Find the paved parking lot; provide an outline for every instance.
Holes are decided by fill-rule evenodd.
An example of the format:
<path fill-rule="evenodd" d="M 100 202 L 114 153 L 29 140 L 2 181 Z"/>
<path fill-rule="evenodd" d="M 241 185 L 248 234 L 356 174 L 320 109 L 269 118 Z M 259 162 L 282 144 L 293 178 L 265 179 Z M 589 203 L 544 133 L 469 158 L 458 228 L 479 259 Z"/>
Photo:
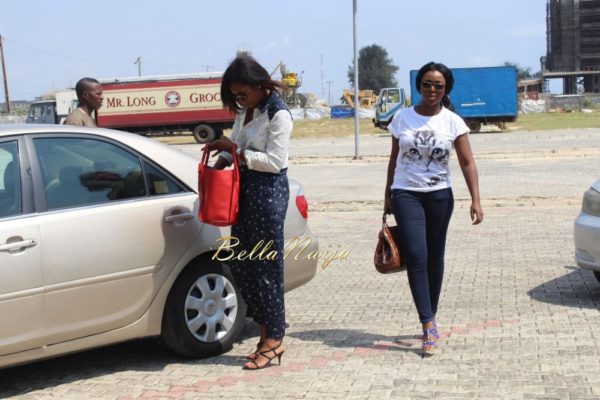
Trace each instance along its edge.
<path fill-rule="evenodd" d="M 303 182 L 310 205 L 309 225 L 320 238 L 322 249 L 350 250 L 350 258 L 319 270 L 314 281 L 286 295 L 288 328 L 283 366 L 257 371 L 241 371 L 242 358 L 255 344 L 255 327 L 251 325 L 230 353 L 206 360 L 184 360 L 167 351 L 157 340 L 142 340 L 0 371 L 0 398 L 45 399 L 250 399 L 255 398 L 322 399 L 600 399 L 600 286 L 591 273 L 574 268 L 572 228 L 584 192 L 600 174 L 600 129 L 566 131 L 493 133 L 470 136 L 480 173 L 485 220 L 481 226 L 471 227 L 468 215 L 468 193 L 455 161 L 453 165 L 456 203 L 447 245 L 447 270 L 438 317 L 443 338 L 436 356 L 422 358 L 419 351 L 419 324 L 404 274 L 378 275 L 371 264 L 381 214 L 383 189 L 390 138 L 384 135 L 360 138 L 360 160 L 354 160 L 354 138 L 293 140 L 290 175 Z M 199 154 L 199 145 L 183 145 L 180 149 Z"/>

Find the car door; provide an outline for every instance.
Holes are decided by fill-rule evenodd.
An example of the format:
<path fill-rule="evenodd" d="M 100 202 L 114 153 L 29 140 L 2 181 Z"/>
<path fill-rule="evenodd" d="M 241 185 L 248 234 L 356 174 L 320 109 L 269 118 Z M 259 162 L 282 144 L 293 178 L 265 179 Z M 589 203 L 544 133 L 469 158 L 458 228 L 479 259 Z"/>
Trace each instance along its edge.
<path fill-rule="evenodd" d="M 39 195 L 45 202 L 46 211 L 40 221 L 44 259 L 43 270 L 46 298 L 46 322 L 49 344 L 109 331 L 131 324 L 143 315 L 166 276 L 199 233 L 200 226 L 193 211 L 197 195 L 187 189 L 168 173 L 119 143 L 95 137 L 77 136 L 46 136 L 33 137 L 31 141 L 37 163 L 37 188 L 41 188 Z"/>
<path fill-rule="evenodd" d="M 22 149 L 23 141 L 16 138 L 0 139 L 0 346 L 0 356 L 40 347 L 44 333 L 44 305 L 39 220 L 31 212 L 31 206 L 27 204 L 31 197 L 27 189 L 31 187 L 29 180 L 21 176 L 21 171 L 28 170 L 27 161 L 18 156 L 25 153 Z"/>

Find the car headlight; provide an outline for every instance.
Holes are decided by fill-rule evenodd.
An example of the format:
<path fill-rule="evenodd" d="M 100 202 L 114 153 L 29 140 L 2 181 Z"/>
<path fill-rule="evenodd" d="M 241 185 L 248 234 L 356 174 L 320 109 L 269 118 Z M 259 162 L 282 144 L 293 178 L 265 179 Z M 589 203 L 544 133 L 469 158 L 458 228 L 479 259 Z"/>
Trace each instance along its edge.
<path fill-rule="evenodd" d="M 583 196 L 582 211 L 584 213 L 595 216 L 600 216 L 600 192 L 599 192 L 593 188 L 588 189 Z"/>

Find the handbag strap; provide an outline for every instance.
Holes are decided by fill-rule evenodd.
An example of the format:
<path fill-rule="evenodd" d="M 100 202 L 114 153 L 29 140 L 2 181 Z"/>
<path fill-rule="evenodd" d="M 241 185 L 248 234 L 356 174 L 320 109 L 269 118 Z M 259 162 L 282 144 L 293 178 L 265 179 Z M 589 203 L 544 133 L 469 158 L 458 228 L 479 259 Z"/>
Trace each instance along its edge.
<path fill-rule="evenodd" d="M 236 152 L 237 146 L 234 142 L 233 144 L 232 151 L 232 156 L 234 168 L 235 170 L 239 170 L 238 159 Z"/>
<path fill-rule="evenodd" d="M 208 146 L 203 147 L 203 153 L 202 157 L 201 162 L 202 165 L 207 166 L 208 164 L 209 157 L 210 151 L 208 150 Z M 231 151 L 234 167 L 237 171 L 239 168 L 236 151 L 237 147 L 238 146 L 234 143 Z"/>
<path fill-rule="evenodd" d="M 205 146 L 203 149 L 203 153 L 201 161 L 201 165 L 205 165 L 204 166 L 208 165 L 209 153 L 211 152 L 208 150 L 208 146 Z"/>
<path fill-rule="evenodd" d="M 382 223 L 382 228 L 388 227 L 387 226 L 387 215 L 385 211 L 383 212 Z"/>

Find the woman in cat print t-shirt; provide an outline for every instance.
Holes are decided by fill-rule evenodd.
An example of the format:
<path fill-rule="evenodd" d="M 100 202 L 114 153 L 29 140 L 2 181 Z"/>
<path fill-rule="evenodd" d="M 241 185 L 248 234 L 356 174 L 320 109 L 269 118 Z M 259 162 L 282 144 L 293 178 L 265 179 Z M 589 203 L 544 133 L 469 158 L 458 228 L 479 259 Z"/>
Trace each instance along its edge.
<path fill-rule="evenodd" d="M 409 284 L 423 330 L 422 351 L 429 352 L 436 348 L 439 337 L 436 322 L 436 315 L 442 285 L 446 236 L 454 202 L 451 186 L 449 159 L 452 147 L 454 147 L 471 196 L 470 216 L 474 225 L 483 221 L 483 212 L 480 204 L 478 175 L 468 138 L 469 129 L 461 118 L 454 112 L 448 95 L 451 91 L 454 83 L 452 72 L 445 65 L 431 62 L 421 68 L 416 77 L 416 86 L 423 100 L 415 106 L 400 110 L 394 117 L 388 128 L 392 135 L 392 148 L 389 161 L 385 194 L 384 213 L 393 213 L 400 230 L 401 251 L 406 261 Z"/>

